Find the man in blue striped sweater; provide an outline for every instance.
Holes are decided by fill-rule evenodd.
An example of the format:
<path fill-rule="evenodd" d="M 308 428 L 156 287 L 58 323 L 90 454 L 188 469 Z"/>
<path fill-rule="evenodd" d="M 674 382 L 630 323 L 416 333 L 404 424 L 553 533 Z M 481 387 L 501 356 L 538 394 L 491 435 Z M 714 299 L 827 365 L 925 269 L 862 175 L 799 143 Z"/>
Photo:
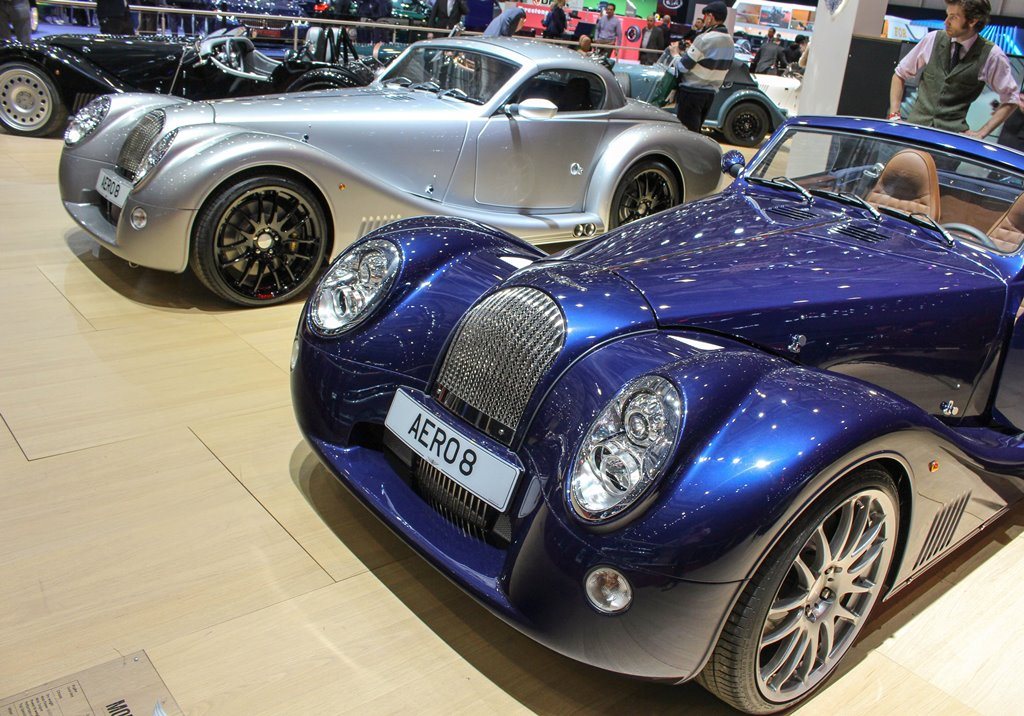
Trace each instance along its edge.
<path fill-rule="evenodd" d="M 715 96 L 732 65 L 735 49 L 731 33 L 724 23 L 728 12 L 725 4 L 716 0 L 703 7 L 704 31 L 698 35 L 684 54 L 680 54 L 677 43 L 670 47 L 672 54 L 677 57 L 672 68 L 678 80 L 676 99 L 677 115 L 682 124 L 692 131 L 699 131 L 709 111 Z"/>

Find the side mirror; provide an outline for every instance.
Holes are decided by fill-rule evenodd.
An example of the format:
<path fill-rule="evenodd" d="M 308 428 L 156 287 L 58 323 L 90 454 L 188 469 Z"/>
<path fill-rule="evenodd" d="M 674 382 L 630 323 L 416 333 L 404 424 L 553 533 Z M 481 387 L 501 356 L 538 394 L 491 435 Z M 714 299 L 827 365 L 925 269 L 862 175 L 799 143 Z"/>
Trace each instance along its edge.
<path fill-rule="evenodd" d="M 731 150 L 723 154 L 721 160 L 721 168 L 723 173 L 736 178 L 745 168 L 745 159 L 742 153 L 737 150 Z"/>
<path fill-rule="evenodd" d="M 527 119 L 540 120 L 544 120 L 549 119 L 556 115 L 558 111 L 557 106 L 549 100 L 540 98 L 528 98 L 519 103 L 507 105 L 505 109 L 508 116 L 520 116 Z"/>

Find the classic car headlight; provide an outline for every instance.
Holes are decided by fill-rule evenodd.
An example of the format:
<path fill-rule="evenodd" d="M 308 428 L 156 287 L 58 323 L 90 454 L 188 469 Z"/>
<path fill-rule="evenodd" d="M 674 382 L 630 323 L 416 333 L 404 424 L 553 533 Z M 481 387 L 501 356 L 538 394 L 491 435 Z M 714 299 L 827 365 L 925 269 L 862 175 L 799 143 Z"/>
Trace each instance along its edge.
<path fill-rule="evenodd" d="M 136 173 L 134 180 L 136 184 L 140 181 L 164 158 L 173 142 L 178 132 L 177 127 L 163 135 L 151 148 L 144 161 Z"/>
<path fill-rule="evenodd" d="M 325 335 L 335 335 L 353 327 L 370 314 L 388 292 L 398 272 L 401 262 L 400 250 L 392 243 L 386 240 L 374 239 L 351 247 L 338 257 L 319 284 L 310 302 L 309 319 L 316 331 Z"/>
<path fill-rule="evenodd" d="M 69 123 L 64 136 L 65 146 L 73 146 L 81 142 L 95 130 L 107 115 L 111 105 L 111 101 L 109 95 L 103 95 L 93 100 L 72 117 Z"/>
<path fill-rule="evenodd" d="M 569 497 L 574 510 L 584 519 L 594 521 L 606 519 L 628 508 L 661 474 L 667 465 L 677 443 L 682 416 L 682 403 L 678 392 L 671 382 L 659 376 L 645 376 L 632 381 L 616 394 L 591 426 L 583 442 L 569 481 Z"/>

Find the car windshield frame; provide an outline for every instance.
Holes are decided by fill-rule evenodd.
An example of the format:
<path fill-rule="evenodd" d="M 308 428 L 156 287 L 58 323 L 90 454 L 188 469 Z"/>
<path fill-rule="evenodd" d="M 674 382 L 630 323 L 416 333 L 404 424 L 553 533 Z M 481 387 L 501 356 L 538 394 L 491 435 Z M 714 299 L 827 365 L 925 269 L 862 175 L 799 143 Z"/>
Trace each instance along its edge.
<path fill-rule="evenodd" d="M 846 193 L 864 200 L 890 158 L 902 150 L 915 150 L 929 154 L 936 163 L 940 203 L 944 208 L 953 194 L 974 195 L 971 199 L 989 204 L 987 208 L 977 205 L 972 212 L 956 217 L 949 216 L 943 207 L 941 225 L 967 224 L 991 238 L 989 231 L 994 228 L 993 218 L 998 219 L 1018 200 L 1024 201 L 1024 171 L 1015 171 L 1001 164 L 986 162 L 984 158 L 929 144 L 919 144 L 893 137 L 834 128 L 798 125 L 787 127 L 757 154 L 741 175 L 746 179 L 761 183 L 781 179 L 819 195 Z M 955 232 L 952 237 L 1004 256 L 1020 253 L 1024 247 L 1023 242 L 1010 249 L 1002 248 L 994 242 L 986 243 L 966 232 Z M 792 151 L 797 139 L 807 137 L 809 145 L 818 144 L 813 150 L 808 146 L 799 153 Z M 794 161 L 801 166 L 801 171 L 788 171 Z M 842 166 L 841 162 L 852 155 L 856 160 Z M 865 162 L 873 153 L 875 161 Z"/>
<path fill-rule="evenodd" d="M 474 48 L 429 44 L 412 47 L 392 63 L 377 80 L 381 84 L 397 83 L 402 86 L 433 91 L 443 96 L 452 96 L 448 92 L 463 93 L 477 104 L 487 104 L 497 97 L 505 95 L 509 82 L 522 70 L 523 65 L 512 60 Z"/>

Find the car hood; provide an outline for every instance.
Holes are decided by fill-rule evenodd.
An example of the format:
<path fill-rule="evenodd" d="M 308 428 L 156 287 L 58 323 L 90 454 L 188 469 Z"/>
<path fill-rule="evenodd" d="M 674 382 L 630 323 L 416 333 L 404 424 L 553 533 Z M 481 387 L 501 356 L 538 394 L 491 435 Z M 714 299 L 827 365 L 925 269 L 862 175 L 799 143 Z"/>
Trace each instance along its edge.
<path fill-rule="evenodd" d="M 952 393 L 961 407 L 992 363 L 1001 329 L 1006 290 L 1004 282 L 976 260 L 975 253 L 961 245 L 950 249 L 921 228 L 890 217 L 876 223 L 862 210 L 819 199 L 811 206 L 787 197 L 757 196 L 731 191 L 622 230 L 567 252 L 567 259 L 614 272 L 635 287 L 646 298 L 660 327 L 692 327 L 728 336 L 815 366 L 859 377 L 901 394 L 932 412 Z"/>
<path fill-rule="evenodd" d="M 434 93 L 396 88 L 364 87 L 210 102 L 216 122 L 289 137 L 322 149 L 348 165 L 356 167 L 390 185 L 427 198 L 443 196 L 464 142 L 469 120 L 479 107 L 453 99 L 438 99 Z M 400 161 L 382 160 L 398 146 L 402 148 Z"/>

